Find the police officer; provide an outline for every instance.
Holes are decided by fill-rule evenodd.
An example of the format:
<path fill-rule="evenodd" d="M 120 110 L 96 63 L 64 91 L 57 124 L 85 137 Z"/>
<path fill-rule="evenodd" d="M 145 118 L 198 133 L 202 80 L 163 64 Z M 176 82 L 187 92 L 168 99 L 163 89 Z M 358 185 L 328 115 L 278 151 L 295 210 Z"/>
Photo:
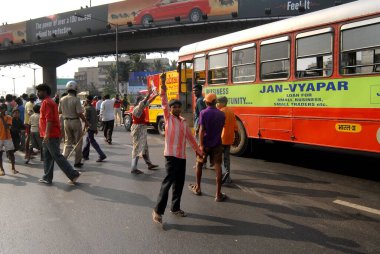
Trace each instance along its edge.
<path fill-rule="evenodd" d="M 85 124 L 85 128 L 89 126 L 88 122 L 84 116 L 83 111 L 80 100 L 77 96 L 78 84 L 74 81 L 69 81 L 66 86 L 66 88 L 68 95 L 62 98 L 61 99 L 59 105 L 59 112 L 62 116 L 64 121 L 65 140 L 63 154 L 66 159 L 70 153 L 75 145 L 78 144 L 75 149 L 75 160 L 74 167 L 79 168 L 83 166 L 82 159 L 82 148 L 83 140 L 81 119 Z"/>

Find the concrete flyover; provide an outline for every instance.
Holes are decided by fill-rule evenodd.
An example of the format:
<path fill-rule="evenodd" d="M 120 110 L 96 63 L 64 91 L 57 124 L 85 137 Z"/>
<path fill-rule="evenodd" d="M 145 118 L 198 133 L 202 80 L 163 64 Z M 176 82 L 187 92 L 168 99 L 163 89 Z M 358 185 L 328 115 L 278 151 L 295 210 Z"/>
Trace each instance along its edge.
<path fill-rule="evenodd" d="M 341 0 L 337 1 L 325 0 L 302 1 L 296 0 L 284 1 L 288 4 L 279 4 L 279 1 L 267 0 L 258 1 L 246 0 L 203 0 L 181 1 L 153 0 L 146 0 L 142 1 L 123 1 L 65 12 L 12 24 L 3 23 L 0 27 L 0 65 L 18 64 L 34 62 L 44 68 L 44 82 L 52 86 L 54 93 L 56 84 L 56 68 L 71 58 L 101 55 L 114 54 L 117 47 L 119 53 L 147 52 L 177 50 L 182 46 L 198 41 L 274 21 L 350 2 L 356 0 Z"/>
<path fill-rule="evenodd" d="M 16 44 L 0 48 L 0 65 L 6 65 L 28 63 L 34 63 L 40 65 L 43 69 L 43 81 L 51 86 L 54 94 L 56 90 L 56 68 L 61 65 L 66 63 L 68 59 L 82 57 L 115 54 L 115 30 L 102 33 L 85 35 L 78 37 L 68 37 L 58 38 L 54 40 L 43 41 L 29 44 Z M 185 45 L 224 34 L 263 24 L 281 19 L 279 16 L 275 18 L 265 18 L 218 22 L 205 22 L 194 24 L 188 24 L 145 28 L 133 29 L 133 28 L 121 30 L 118 34 L 118 44 L 119 53 L 150 52 L 169 51 L 176 50 Z"/>

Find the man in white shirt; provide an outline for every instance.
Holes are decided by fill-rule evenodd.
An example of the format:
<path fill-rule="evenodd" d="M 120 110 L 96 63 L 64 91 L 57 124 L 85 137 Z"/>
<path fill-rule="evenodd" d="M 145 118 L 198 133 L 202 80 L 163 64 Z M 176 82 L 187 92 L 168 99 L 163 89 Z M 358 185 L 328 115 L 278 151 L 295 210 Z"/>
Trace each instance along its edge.
<path fill-rule="evenodd" d="M 112 144 L 112 136 L 114 125 L 115 118 L 114 115 L 114 101 L 110 99 L 110 95 L 104 95 L 104 100 L 101 105 L 100 112 L 100 116 L 103 122 L 104 128 L 104 136 L 106 140 L 109 144 Z"/>
<path fill-rule="evenodd" d="M 96 104 L 96 111 L 99 116 L 99 114 L 101 109 L 101 105 L 103 102 L 103 98 L 101 97 L 99 97 L 99 99 Z"/>

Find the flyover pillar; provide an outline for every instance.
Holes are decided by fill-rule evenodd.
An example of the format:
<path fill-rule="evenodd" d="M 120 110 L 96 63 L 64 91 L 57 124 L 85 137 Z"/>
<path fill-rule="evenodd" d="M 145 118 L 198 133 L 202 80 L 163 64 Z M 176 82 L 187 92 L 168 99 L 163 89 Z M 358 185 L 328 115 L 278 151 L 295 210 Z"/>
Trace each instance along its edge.
<path fill-rule="evenodd" d="M 59 52 L 33 52 L 31 55 L 31 61 L 35 63 L 43 68 L 43 83 L 45 83 L 51 87 L 53 96 L 56 93 L 57 89 L 57 81 L 56 68 L 66 63 L 67 62 L 67 58 L 66 54 Z"/>

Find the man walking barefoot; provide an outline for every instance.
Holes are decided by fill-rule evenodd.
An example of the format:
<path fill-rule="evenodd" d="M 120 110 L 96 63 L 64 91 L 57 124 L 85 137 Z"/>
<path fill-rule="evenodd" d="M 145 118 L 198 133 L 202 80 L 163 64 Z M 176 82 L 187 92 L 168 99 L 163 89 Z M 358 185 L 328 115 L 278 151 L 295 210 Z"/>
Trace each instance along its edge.
<path fill-rule="evenodd" d="M 226 196 L 224 193 L 221 193 L 221 188 L 222 172 L 221 168 L 223 148 L 222 143 L 221 136 L 225 121 L 225 114 L 216 108 L 216 102 L 217 98 L 215 94 L 211 93 L 206 95 L 205 100 L 207 108 L 200 113 L 199 126 L 200 124 L 199 139 L 199 144 L 201 149 L 206 155 L 203 157 L 198 156 L 196 167 L 196 185 L 190 183 L 189 188 L 192 193 L 196 195 L 201 195 L 201 187 L 202 167 L 207 161 L 207 155 L 209 155 L 212 162 L 213 160 L 216 177 L 216 188 L 215 201 L 220 202 L 225 200 Z"/>

